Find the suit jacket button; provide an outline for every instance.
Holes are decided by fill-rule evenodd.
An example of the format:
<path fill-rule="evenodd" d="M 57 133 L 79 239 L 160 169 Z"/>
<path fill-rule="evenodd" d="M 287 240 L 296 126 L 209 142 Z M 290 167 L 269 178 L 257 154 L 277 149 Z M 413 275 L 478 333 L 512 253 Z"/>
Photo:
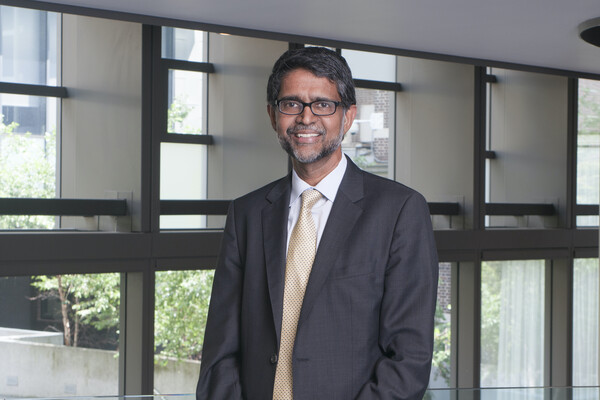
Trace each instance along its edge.
<path fill-rule="evenodd" d="M 271 364 L 276 364 L 278 362 L 278 358 L 277 354 L 272 354 L 271 358 L 270 359 Z"/>

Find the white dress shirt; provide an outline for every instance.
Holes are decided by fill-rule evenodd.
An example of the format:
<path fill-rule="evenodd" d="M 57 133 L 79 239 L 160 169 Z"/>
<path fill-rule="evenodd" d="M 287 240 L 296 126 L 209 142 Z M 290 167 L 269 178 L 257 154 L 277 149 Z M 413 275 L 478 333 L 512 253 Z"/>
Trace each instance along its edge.
<path fill-rule="evenodd" d="M 317 249 L 319 244 L 328 218 L 339 187 L 343 178 L 347 165 L 346 157 L 343 154 L 341 160 L 333 171 L 332 171 L 315 186 L 311 186 L 300 178 L 294 169 L 292 172 L 292 183 L 287 230 L 287 241 L 286 250 L 289 246 L 289 242 L 292 231 L 299 217 L 301 205 L 301 194 L 308 189 L 315 189 L 319 191 L 323 197 L 317 201 L 311 210 L 317 232 Z"/>

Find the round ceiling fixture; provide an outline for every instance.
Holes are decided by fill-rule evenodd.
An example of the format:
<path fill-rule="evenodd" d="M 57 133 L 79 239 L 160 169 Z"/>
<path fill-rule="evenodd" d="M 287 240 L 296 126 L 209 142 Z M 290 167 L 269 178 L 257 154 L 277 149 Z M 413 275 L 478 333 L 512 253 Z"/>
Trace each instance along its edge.
<path fill-rule="evenodd" d="M 600 47 L 600 17 L 586 21 L 579 25 L 579 34 L 582 39 L 587 42 L 593 45 Z"/>

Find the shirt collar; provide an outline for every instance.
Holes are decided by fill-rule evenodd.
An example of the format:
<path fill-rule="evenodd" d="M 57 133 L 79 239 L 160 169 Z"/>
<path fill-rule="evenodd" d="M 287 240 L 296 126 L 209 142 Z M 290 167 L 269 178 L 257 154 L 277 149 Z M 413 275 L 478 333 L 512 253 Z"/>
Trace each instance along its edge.
<path fill-rule="evenodd" d="M 317 189 L 327 200 L 333 202 L 336 196 L 339 187 L 343 178 L 347 165 L 347 161 L 344 154 L 337 166 L 313 188 Z M 292 186 L 290 200 L 290 206 L 297 200 L 306 189 L 311 188 L 311 186 L 300 178 L 294 169 L 292 172 Z"/>

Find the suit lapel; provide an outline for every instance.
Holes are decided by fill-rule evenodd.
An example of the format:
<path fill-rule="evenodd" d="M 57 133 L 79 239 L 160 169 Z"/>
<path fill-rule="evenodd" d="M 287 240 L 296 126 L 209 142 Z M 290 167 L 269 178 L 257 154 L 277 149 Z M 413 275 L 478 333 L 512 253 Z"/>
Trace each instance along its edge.
<path fill-rule="evenodd" d="M 341 183 L 325 227 L 315 258 L 306 290 L 298 323 L 299 328 L 309 314 L 319 293 L 329 274 L 335 261 L 343 247 L 346 240 L 363 211 L 362 207 L 357 202 L 363 198 L 363 185 L 362 172 L 348 158 L 348 165 L 343 179 Z"/>
<path fill-rule="evenodd" d="M 266 266 L 267 281 L 271 302 L 272 311 L 274 319 L 277 342 L 279 342 L 283 307 L 283 295 L 285 279 L 285 262 L 287 231 L 287 222 L 289 210 L 289 200 L 291 183 L 290 176 L 283 179 L 268 193 L 266 197 L 270 204 L 262 210 L 262 225 L 264 242 L 264 254 Z"/>

